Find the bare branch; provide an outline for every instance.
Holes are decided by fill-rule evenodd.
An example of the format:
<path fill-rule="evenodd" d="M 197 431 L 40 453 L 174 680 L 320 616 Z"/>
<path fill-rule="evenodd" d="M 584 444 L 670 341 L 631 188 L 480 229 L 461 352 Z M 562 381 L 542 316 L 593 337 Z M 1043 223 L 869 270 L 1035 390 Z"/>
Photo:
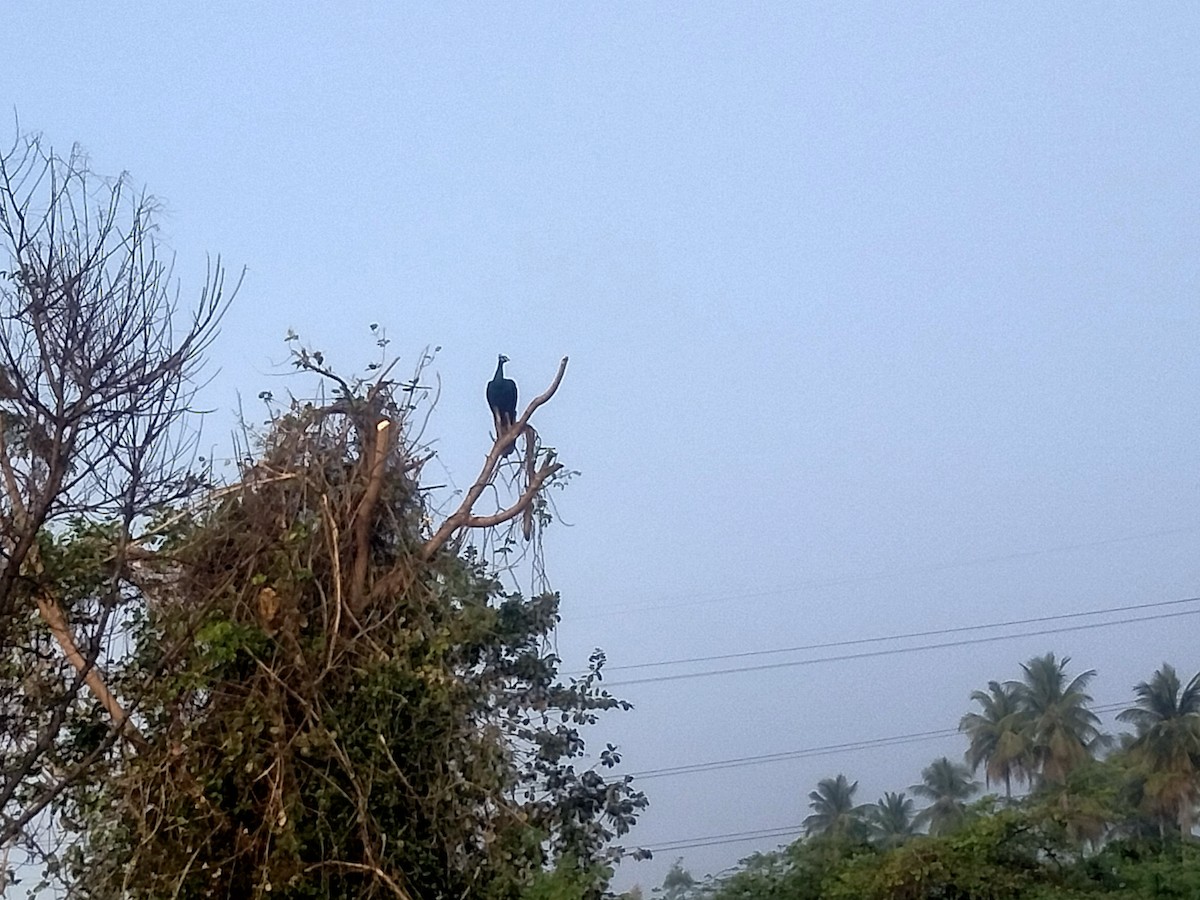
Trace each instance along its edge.
<path fill-rule="evenodd" d="M 536 496 L 551 477 L 563 468 L 563 464 L 556 462 L 548 462 L 540 468 L 516 503 L 506 509 L 491 515 L 483 516 L 472 516 L 467 519 L 466 526 L 474 528 L 491 527 L 505 522 L 514 519 L 529 507 Z"/>
<path fill-rule="evenodd" d="M 145 740 L 130 720 L 119 702 L 111 693 L 97 669 L 86 660 L 79 650 L 61 607 L 48 592 L 42 591 L 35 597 L 39 612 L 70 663 L 83 678 L 87 687 L 108 713 L 117 731 L 124 731 L 134 744 L 144 748 Z"/>
<path fill-rule="evenodd" d="M 367 486 L 356 513 L 353 526 L 355 547 L 350 594 L 350 608 L 356 615 L 362 612 L 364 601 L 364 591 L 370 555 L 370 539 L 373 514 L 382 486 L 392 422 L 384 419 L 377 423 L 374 443 L 371 449 L 368 465 Z"/>
<path fill-rule="evenodd" d="M 22 522 L 27 516 L 24 499 L 17 483 L 14 471 L 9 458 L 9 450 L 5 433 L 7 429 L 4 421 L 0 417 L 0 469 L 3 473 L 4 484 L 17 521 Z"/>
<path fill-rule="evenodd" d="M 197 303 L 189 310 L 178 303 L 170 262 L 160 257 L 154 231 L 155 200 L 132 189 L 127 177 L 98 179 L 77 150 L 63 158 L 34 138 L 18 138 L 11 149 L 0 152 L 0 481 L 0 644 L 28 674 L 0 684 L 21 715 L 0 717 L 0 820 L 9 839 L 84 769 L 74 769 L 38 792 L 31 789 L 59 756 L 62 732 L 80 713 L 79 697 L 90 691 L 115 723 L 113 741 L 103 744 L 102 756 L 120 739 L 141 740 L 128 718 L 135 698 L 119 702 L 101 675 L 127 597 L 132 523 L 150 521 L 166 505 L 192 497 L 205 482 L 193 472 L 187 421 L 207 349 L 240 282 L 227 292 L 221 260 L 211 263 Z M 80 583 L 96 585 L 84 591 L 59 592 L 40 577 L 39 547 L 75 540 L 70 531 L 83 521 L 118 547 L 109 558 L 86 557 Z"/>
<path fill-rule="evenodd" d="M 372 875 L 384 884 L 394 895 L 402 900 L 412 900 L 411 895 L 401 887 L 398 882 L 377 866 L 345 861 L 332 860 L 309 865 L 306 871 L 314 871 L 324 868 L 330 868 L 364 872 Z"/>
<path fill-rule="evenodd" d="M 497 436 L 476 480 L 466 494 L 462 503 L 442 524 L 422 547 L 421 554 L 422 559 L 430 559 L 456 532 L 465 527 L 479 527 L 472 522 L 474 505 L 494 478 L 499 462 L 508 446 L 523 432 L 534 412 L 553 397 L 561 383 L 568 363 L 568 357 L 563 357 L 549 387 L 531 401 L 522 415 L 511 428 Z M 502 516 L 498 521 L 506 521 L 521 513 L 537 494 L 537 489 L 530 493 L 527 489 L 513 507 L 498 515 Z M 542 487 L 547 479 L 560 469 L 561 465 L 553 464 L 557 466 L 537 480 L 538 490 Z"/>

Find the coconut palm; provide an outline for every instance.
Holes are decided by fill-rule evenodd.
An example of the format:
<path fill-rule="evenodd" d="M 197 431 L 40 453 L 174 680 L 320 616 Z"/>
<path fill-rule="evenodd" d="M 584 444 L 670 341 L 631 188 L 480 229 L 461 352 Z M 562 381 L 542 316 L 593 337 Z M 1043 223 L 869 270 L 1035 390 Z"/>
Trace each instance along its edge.
<path fill-rule="evenodd" d="M 919 813 L 915 820 L 918 825 L 928 823 L 930 835 L 947 834 L 959 827 L 966 818 L 965 801 L 977 792 L 979 785 L 971 776 L 970 770 L 964 765 L 950 761 L 947 757 L 940 757 L 922 771 L 922 783 L 911 788 L 914 794 L 930 801 L 930 805 Z"/>
<path fill-rule="evenodd" d="M 818 784 L 817 789 L 809 793 L 810 808 L 814 811 L 802 821 L 807 835 L 826 835 L 841 836 L 852 834 L 861 828 L 864 807 L 854 804 L 854 794 L 858 785 L 857 781 L 850 783 L 842 773 L 833 778 L 824 778 Z"/>
<path fill-rule="evenodd" d="M 1095 675 L 1095 670 L 1089 670 L 1068 681 L 1066 669 L 1070 656 L 1058 661 L 1052 652 L 1022 664 L 1025 678 L 1020 682 L 1010 682 L 1008 686 L 1015 691 L 1024 714 L 1028 717 L 1033 758 L 1044 782 L 1061 784 L 1073 768 L 1092 757 L 1095 749 L 1104 739 L 1098 729 L 1099 719 L 1088 707 L 1093 698 L 1087 692 L 1087 686 Z"/>
<path fill-rule="evenodd" d="M 1200 797 L 1200 674 L 1195 676 L 1183 687 L 1173 666 L 1166 663 L 1147 681 L 1134 686 L 1135 705 L 1119 714 L 1118 719 L 1133 725 L 1137 734 L 1128 751 L 1143 771 L 1145 778 L 1144 794 L 1164 814 L 1175 820 L 1184 838 L 1191 833 L 1195 806 Z"/>
<path fill-rule="evenodd" d="M 1011 800 L 1013 780 L 1026 781 L 1030 778 L 1033 761 L 1029 720 L 1021 706 L 1017 690 L 1012 686 L 990 680 L 987 692 L 976 690 L 971 695 L 971 699 L 980 705 L 982 711 L 968 713 L 960 719 L 959 730 L 968 736 L 971 743 L 965 757 L 973 773 L 983 765 L 986 783 L 990 785 L 994 781 L 1004 781 L 1006 799 Z"/>
<path fill-rule="evenodd" d="M 917 832 L 914 818 L 915 806 L 914 801 L 903 793 L 886 792 L 875 804 L 867 808 L 866 817 L 872 841 L 876 846 L 886 850 L 899 846 Z"/>

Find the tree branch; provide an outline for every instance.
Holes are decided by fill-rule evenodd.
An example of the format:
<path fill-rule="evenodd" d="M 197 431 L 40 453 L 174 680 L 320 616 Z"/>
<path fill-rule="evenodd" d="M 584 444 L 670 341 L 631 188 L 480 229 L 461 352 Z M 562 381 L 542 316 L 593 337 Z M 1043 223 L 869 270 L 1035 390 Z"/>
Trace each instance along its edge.
<path fill-rule="evenodd" d="M 393 895 L 404 900 L 411 900 L 411 896 L 401 885 L 378 866 L 339 860 L 330 860 L 309 865 L 304 871 L 308 872 L 324 868 L 337 868 L 367 873 L 373 875 L 389 889 Z"/>
<path fill-rule="evenodd" d="M 376 425 L 375 441 L 372 447 L 365 492 L 356 512 L 353 528 L 354 532 L 355 554 L 351 578 L 350 607 L 355 616 L 361 614 L 365 601 L 365 585 L 370 553 L 370 540 L 372 516 L 382 488 L 391 424 L 390 420 L 382 419 Z"/>
<path fill-rule="evenodd" d="M 7 423 L 0 413 L 0 468 L 3 472 L 4 484 L 14 511 L 17 521 L 23 523 L 27 515 L 27 511 L 8 455 L 9 451 L 6 437 Z"/>
<path fill-rule="evenodd" d="M 524 511 L 531 505 L 534 498 L 544 485 L 547 480 L 564 467 L 562 463 L 555 462 L 547 462 L 536 474 L 518 500 L 511 506 L 497 513 L 485 516 L 470 516 L 465 523 L 466 527 L 491 527 L 513 519 Z"/>
<path fill-rule="evenodd" d="M 131 721 L 119 702 L 112 694 L 94 665 L 90 665 L 79 650 L 61 607 L 51 595 L 43 589 L 36 596 L 38 610 L 67 659 L 83 679 L 85 684 L 99 703 L 105 708 L 118 731 L 123 731 L 139 749 L 145 749 L 147 745 L 145 739 Z"/>
<path fill-rule="evenodd" d="M 462 503 L 442 524 L 422 547 L 420 554 L 422 559 L 428 560 L 462 527 L 487 527 L 472 523 L 474 505 L 495 476 L 496 469 L 505 450 L 524 430 L 534 412 L 553 397 L 561 383 L 568 363 L 568 357 L 563 357 L 554 378 L 549 387 L 529 404 L 520 418 L 507 431 L 498 434 L 475 482 L 467 492 Z M 514 506 L 497 515 L 511 514 L 497 521 L 505 521 L 516 516 L 528 505 L 547 479 L 562 467 L 558 464 L 554 464 L 553 470 L 536 480 L 537 488 L 531 492 L 527 489 Z"/>

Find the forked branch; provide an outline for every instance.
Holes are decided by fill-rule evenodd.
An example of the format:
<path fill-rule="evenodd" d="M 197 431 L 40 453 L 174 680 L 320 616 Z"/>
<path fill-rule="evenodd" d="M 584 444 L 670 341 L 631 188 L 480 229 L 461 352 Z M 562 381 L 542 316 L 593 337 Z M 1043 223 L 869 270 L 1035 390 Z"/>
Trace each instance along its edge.
<path fill-rule="evenodd" d="M 421 558 L 428 560 L 462 528 L 494 526 L 515 518 L 528 508 L 549 479 L 562 468 L 562 464 L 556 462 L 552 456 L 539 468 L 518 500 L 506 509 L 489 516 L 474 516 L 474 505 L 492 481 L 504 452 L 524 431 L 534 412 L 552 398 L 561 384 L 568 362 L 568 357 L 562 357 L 554 378 L 546 390 L 531 401 L 519 419 L 507 430 L 498 434 L 476 480 L 466 494 L 462 503 L 442 524 L 422 547 Z"/>

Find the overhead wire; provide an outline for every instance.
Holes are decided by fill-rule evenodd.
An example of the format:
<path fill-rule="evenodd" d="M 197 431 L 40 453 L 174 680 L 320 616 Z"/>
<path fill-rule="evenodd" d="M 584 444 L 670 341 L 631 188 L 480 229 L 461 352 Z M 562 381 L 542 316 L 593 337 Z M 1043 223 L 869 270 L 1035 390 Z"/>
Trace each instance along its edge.
<path fill-rule="evenodd" d="M 952 641 L 930 643 L 907 647 L 889 648 L 830 656 L 674 674 L 643 677 L 605 683 L 611 688 L 771 670 L 898 655 L 932 650 L 963 647 L 1016 639 L 1074 632 L 1124 625 L 1178 618 L 1200 614 L 1200 609 L 1177 612 L 1052 628 Z"/>
<path fill-rule="evenodd" d="M 942 729 L 866 740 L 847 742 L 779 752 L 652 769 L 629 773 L 634 779 L 643 780 L 685 774 L 695 774 L 789 760 L 830 755 L 858 750 L 876 748 L 950 737 L 960 734 L 957 729 Z"/>
<path fill-rule="evenodd" d="M 609 665 L 605 667 L 608 672 L 710 662 L 869 644 L 963 633 L 974 631 L 1004 628 L 1139 610 L 1200 603 L 1200 596 L 1183 599 L 1136 604 L 1013 620 L 872 637 L 823 642 L 780 648 L 765 649 L 637 663 Z"/>
<path fill-rule="evenodd" d="M 1175 600 L 1122 606 L 991 623 L 868 638 L 842 640 L 804 645 L 608 666 L 608 671 L 626 671 L 865 645 L 1084 618 L 1099 615 L 1200 603 L 1200 596 Z M 1021 632 L 800 660 L 607 682 L 609 688 L 793 667 L 926 651 L 1169 619 L 1200 614 L 1200 609 Z M 957 729 L 939 729 L 900 735 L 645 770 L 629 774 L 635 778 L 646 779 L 707 772 L 948 738 L 962 733 Z M 798 587 L 834 586 L 996 562 L 1197 531 L 1196 526 L 1132 536 L 983 558 L 888 573 L 804 583 L 787 588 L 720 596 L 712 599 L 631 609 L 644 610 L 667 609 L 790 593 Z M 651 844 L 643 848 L 658 853 L 802 834 L 804 827 L 797 825 L 705 836 Z M 1092 706 L 1095 713 L 1113 712 L 1129 707 L 1127 703 Z M 600 610 L 592 615 L 617 614 L 622 609 Z"/>
<path fill-rule="evenodd" d="M 690 774 L 776 761 L 867 749 L 958 735 L 960 729 L 942 729 L 931 731 L 808 748 L 801 750 L 693 764 L 631 773 L 631 777 L 644 779 L 679 774 Z M 774 837 L 786 837 L 802 834 L 804 830 L 802 824 L 736 832 L 646 844 L 642 849 L 657 853 L 744 842 Z M 1129 703 L 1111 703 L 1092 706 L 1091 711 L 1099 714 L 1118 711 L 1129 707 Z"/>
<path fill-rule="evenodd" d="M 722 844 L 736 843 L 772 837 L 785 837 L 802 833 L 804 827 L 797 825 L 751 831 L 737 832 L 665 843 L 657 845 L 651 845 L 641 848 L 654 853 L 662 853 Z"/>
<path fill-rule="evenodd" d="M 863 750 L 893 746 L 952 737 L 963 734 L 958 728 L 948 728 L 854 741 L 772 753 L 738 757 L 650 769 L 629 773 L 632 778 L 644 780 L 677 775 L 698 774 L 725 769 L 735 768 Z M 1129 707 L 1130 703 L 1115 703 L 1091 706 L 1091 711 L 1100 714 L 1118 711 Z"/>

